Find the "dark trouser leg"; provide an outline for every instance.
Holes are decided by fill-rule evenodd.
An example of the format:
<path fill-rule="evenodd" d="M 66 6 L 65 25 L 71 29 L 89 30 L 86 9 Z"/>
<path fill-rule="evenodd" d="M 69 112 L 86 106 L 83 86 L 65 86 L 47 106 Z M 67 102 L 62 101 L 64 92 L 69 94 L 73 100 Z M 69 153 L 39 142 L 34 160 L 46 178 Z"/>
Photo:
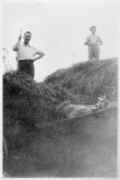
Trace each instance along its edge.
<path fill-rule="evenodd" d="M 28 75 L 32 76 L 33 79 L 34 77 L 34 66 L 33 61 L 29 60 L 22 60 L 18 62 L 18 71 L 20 72 L 30 74 Z"/>
<path fill-rule="evenodd" d="M 29 62 L 28 75 L 29 73 L 32 77 L 33 79 L 34 77 L 34 66 L 33 61 L 31 61 Z"/>

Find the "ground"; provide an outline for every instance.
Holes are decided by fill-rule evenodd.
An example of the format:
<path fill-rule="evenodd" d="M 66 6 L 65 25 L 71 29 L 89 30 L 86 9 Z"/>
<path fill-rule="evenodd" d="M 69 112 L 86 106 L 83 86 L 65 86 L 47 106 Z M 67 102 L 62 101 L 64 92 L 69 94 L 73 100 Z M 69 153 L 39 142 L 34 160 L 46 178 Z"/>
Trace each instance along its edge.
<path fill-rule="evenodd" d="M 76 64 L 66 69 L 56 71 L 56 72 L 48 76 L 44 82 L 36 83 L 29 75 L 18 72 L 10 72 L 5 74 L 3 78 L 4 91 L 3 98 L 4 103 L 3 112 L 4 119 L 3 123 L 4 131 L 4 139 L 6 140 L 8 147 L 8 157 L 5 152 L 4 159 L 4 175 L 14 177 L 75 177 L 117 177 L 117 112 L 118 90 L 118 59 L 114 58 L 109 59 L 98 61 L 90 61 Z M 112 104 L 115 103 L 117 107 L 96 114 L 92 114 L 79 118 L 70 119 L 68 115 L 70 111 L 64 112 L 62 108 L 60 109 L 56 109 L 66 102 L 82 105 L 95 105 L 99 96 L 100 98 L 101 96 L 105 95 L 107 100 Z M 62 120 L 67 117 L 66 121 Z M 47 127 L 44 126 L 46 123 Z"/>
<path fill-rule="evenodd" d="M 31 134 L 32 142 L 30 145 L 11 153 L 8 158 L 4 163 L 4 170 L 7 174 L 7 176 L 18 177 L 36 177 L 40 176 L 53 177 L 113 177 L 117 176 L 117 129 L 117 109 L 112 109 L 98 115 L 94 115 L 80 119 L 75 119 L 69 123 L 67 122 L 62 125 L 58 127 L 58 131 L 53 129 L 52 127 L 44 129 L 42 129 Z"/>

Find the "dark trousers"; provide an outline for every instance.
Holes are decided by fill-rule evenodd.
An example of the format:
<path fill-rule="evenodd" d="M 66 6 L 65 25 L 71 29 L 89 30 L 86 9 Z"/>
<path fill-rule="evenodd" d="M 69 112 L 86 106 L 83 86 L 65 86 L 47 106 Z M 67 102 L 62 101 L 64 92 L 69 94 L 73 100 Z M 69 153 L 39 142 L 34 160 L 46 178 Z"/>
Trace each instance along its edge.
<path fill-rule="evenodd" d="M 18 62 L 18 71 L 21 72 L 29 74 L 29 75 L 33 77 L 31 78 L 34 78 L 34 65 L 32 60 L 21 60 L 19 61 Z"/>

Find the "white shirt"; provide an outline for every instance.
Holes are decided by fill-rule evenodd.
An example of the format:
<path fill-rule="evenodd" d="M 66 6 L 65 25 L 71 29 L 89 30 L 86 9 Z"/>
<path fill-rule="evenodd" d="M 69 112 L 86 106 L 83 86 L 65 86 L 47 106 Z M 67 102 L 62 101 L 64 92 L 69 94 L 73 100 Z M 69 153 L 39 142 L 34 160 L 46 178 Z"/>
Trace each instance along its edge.
<path fill-rule="evenodd" d="M 87 37 L 86 42 L 88 46 L 93 45 L 101 45 L 102 43 L 102 41 L 99 36 L 92 34 L 91 35 Z"/>
<path fill-rule="evenodd" d="M 18 61 L 23 60 L 28 60 L 33 59 L 37 52 L 41 52 L 34 47 L 29 45 L 19 44 L 21 43 L 17 44 L 16 44 L 13 49 L 17 52 L 17 57 L 16 57 Z"/>

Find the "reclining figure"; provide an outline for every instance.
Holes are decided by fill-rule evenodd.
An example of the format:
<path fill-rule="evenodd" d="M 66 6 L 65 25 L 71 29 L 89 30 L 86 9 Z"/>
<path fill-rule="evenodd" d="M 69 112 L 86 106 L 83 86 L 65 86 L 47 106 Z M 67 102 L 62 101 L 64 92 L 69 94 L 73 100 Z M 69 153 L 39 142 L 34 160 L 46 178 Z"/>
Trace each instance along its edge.
<path fill-rule="evenodd" d="M 98 97 L 98 100 L 96 104 L 94 105 L 85 105 L 77 104 L 73 104 L 69 101 L 66 101 L 61 104 L 58 107 L 57 105 L 57 110 L 63 112 L 67 118 L 70 118 L 81 117 L 85 115 L 91 114 L 93 112 L 97 111 L 97 110 L 105 108 L 108 103 L 108 101 L 105 95 Z"/>

